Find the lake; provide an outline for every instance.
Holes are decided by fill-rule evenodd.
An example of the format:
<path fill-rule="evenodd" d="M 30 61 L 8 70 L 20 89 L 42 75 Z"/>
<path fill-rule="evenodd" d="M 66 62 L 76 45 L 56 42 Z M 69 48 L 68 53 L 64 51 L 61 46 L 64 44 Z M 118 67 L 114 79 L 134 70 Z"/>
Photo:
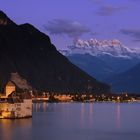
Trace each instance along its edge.
<path fill-rule="evenodd" d="M 29 119 L 9 120 L 0 120 L 0 140 L 140 140 L 140 103 L 34 103 L 33 106 L 33 118 Z"/>

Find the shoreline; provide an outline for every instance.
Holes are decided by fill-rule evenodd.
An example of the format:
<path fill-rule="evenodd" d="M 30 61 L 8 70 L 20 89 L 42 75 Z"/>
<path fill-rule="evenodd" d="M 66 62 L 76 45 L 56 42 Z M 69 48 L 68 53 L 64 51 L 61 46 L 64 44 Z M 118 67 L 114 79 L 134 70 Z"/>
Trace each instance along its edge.
<path fill-rule="evenodd" d="M 87 101 L 68 101 L 70 102 L 66 101 L 60 101 L 54 102 L 42 101 L 38 100 L 40 101 L 33 101 L 33 103 L 140 103 L 140 101 L 123 101 L 119 102 L 115 101 L 91 101 L 93 102 Z"/>

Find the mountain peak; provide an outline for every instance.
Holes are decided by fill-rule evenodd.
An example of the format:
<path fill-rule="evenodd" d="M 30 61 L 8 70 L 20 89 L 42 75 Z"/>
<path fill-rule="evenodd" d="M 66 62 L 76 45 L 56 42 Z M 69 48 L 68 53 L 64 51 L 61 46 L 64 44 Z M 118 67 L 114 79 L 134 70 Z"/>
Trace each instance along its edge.
<path fill-rule="evenodd" d="M 90 40 L 86 40 L 78 39 L 74 41 L 74 45 L 78 47 L 80 46 L 83 47 L 89 47 L 90 46 L 91 47 L 100 46 L 104 47 L 109 46 L 119 46 L 123 44 L 118 40 L 117 39 L 109 40 L 99 40 L 91 38 Z"/>
<path fill-rule="evenodd" d="M 2 11 L 0 9 L 0 25 L 4 25 L 3 26 L 15 24 L 12 20 L 10 20 L 6 14 Z"/>
<path fill-rule="evenodd" d="M 3 90 L 3 88 L 9 79 L 14 82 L 19 88 L 28 89 L 31 85 L 35 89 L 41 91 L 47 91 L 53 93 L 55 92 L 60 93 L 81 93 L 85 92 L 90 93 L 110 93 L 110 86 L 100 82 L 90 76 L 81 70 L 70 62 L 65 57 L 58 53 L 55 47 L 51 42 L 49 37 L 37 29 L 33 26 L 29 24 L 14 26 L 12 21 L 2 12 L 0 14 L 0 50 L 1 48 L 0 55 L 1 56 L 0 63 L 0 90 Z M 11 79 L 10 77 L 11 74 Z"/>
<path fill-rule="evenodd" d="M 87 40 L 77 39 L 78 40 L 74 40 L 73 45 L 68 46 L 68 53 L 65 52 L 63 53 L 67 55 L 72 54 L 83 54 L 87 53 L 91 55 L 96 56 L 109 55 L 114 57 L 118 57 L 129 58 L 129 59 L 133 57 L 140 57 L 140 51 L 135 49 L 130 49 L 132 48 L 127 47 L 117 39 L 107 40 L 103 40 L 91 39 Z"/>

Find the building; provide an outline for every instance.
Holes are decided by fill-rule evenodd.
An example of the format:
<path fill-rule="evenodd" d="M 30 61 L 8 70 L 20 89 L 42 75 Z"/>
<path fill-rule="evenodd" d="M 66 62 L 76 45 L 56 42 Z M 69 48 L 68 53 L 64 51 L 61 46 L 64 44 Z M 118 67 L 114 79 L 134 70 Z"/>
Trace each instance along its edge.
<path fill-rule="evenodd" d="M 19 118 L 32 117 L 32 101 L 31 96 L 28 91 L 24 92 L 19 92 L 21 93 L 16 92 L 16 85 L 12 82 L 10 81 L 6 84 L 5 89 L 5 93 L 0 95 L 0 118 L 2 119 L 6 118 L 4 119 L 14 119 Z"/>
<path fill-rule="evenodd" d="M 8 97 L 12 92 L 16 91 L 16 85 L 11 81 L 9 81 L 6 85 L 4 91 L 4 93 L 0 94 L 0 98 L 8 98 Z"/>

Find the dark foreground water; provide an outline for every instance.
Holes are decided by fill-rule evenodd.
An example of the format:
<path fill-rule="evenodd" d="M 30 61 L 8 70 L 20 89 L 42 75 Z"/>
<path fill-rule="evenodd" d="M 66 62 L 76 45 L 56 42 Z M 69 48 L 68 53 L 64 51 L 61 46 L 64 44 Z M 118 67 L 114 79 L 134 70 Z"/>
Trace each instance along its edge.
<path fill-rule="evenodd" d="M 124 104 L 125 103 L 120 104 L 114 103 L 59 103 L 55 104 L 55 103 L 50 104 L 46 103 L 42 103 L 40 104 L 38 103 L 33 105 L 33 119 L 9 120 L 0 120 L 0 140 L 140 140 L 140 104 L 136 103 Z"/>

